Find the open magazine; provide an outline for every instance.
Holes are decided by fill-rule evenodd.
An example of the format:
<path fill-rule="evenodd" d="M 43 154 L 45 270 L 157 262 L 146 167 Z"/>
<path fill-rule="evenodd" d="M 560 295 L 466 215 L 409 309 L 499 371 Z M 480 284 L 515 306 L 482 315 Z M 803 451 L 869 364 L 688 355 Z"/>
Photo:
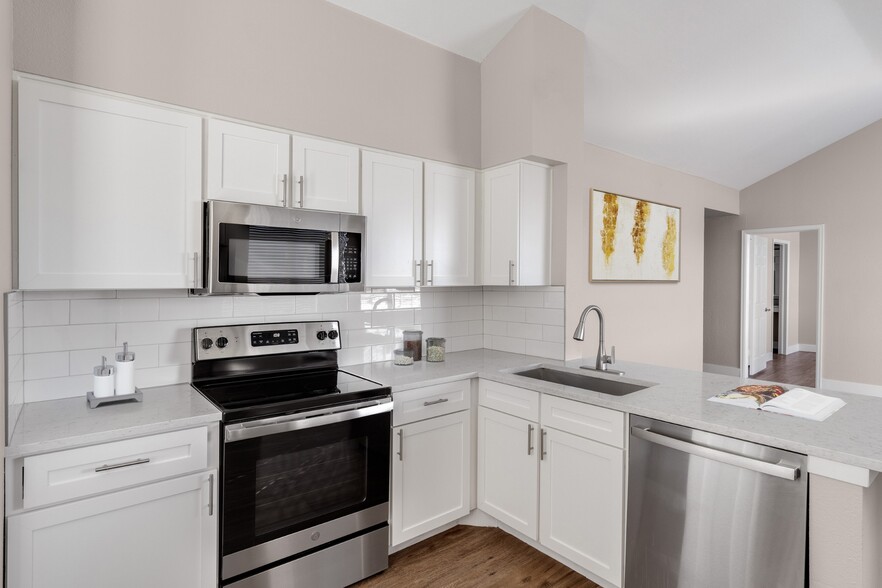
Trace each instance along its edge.
<path fill-rule="evenodd" d="M 756 409 L 818 421 L 822 421 L 846 404 L 842 399 L 819 394 L 800 388 L 795 388 L 787 390 L 778 385 L 745 385 L 709 398 L 710 401 Z"/>

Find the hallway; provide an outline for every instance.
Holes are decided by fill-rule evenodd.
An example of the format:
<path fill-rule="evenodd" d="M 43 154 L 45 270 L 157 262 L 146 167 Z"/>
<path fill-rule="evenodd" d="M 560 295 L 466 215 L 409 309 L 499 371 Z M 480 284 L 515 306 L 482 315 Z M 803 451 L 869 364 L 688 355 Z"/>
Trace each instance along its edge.
<path fill-rule="evenodd" d="M 812 352 L 796 352 L 788 355 L 775 354 L 764 370 L 757 373 L 752 377 L 760 380 L 771 381 L 799 386 L 815 387 L 816 353 Z"/>

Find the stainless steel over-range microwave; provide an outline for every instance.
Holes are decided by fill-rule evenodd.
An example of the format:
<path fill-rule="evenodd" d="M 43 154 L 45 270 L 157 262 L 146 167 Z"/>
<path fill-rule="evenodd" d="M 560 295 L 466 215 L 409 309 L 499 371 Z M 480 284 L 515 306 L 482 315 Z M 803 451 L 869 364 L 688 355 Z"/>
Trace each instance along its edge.
<path fill-rule="evenodd" d="M 204 223 L 204 288 L 196 291 L 201 294 L 286 294 L 360 291 L 364 290 L 365 216 L 218 201 L 210 201 L 205 204 Z"/>

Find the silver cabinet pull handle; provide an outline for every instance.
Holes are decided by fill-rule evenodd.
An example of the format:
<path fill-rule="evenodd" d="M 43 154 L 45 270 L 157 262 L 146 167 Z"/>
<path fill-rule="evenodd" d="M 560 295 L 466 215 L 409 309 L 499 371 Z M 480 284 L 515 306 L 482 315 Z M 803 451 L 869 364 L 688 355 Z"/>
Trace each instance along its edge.
<path fill-rule="evenodd" d="M 432 259 L 427 262 L 427 285 L 433 285 L 434 273 L 434 263 Z"/>
<path fill-rule="evenodd" d="M 288 174 L 282 174 L 281 178 L 282 186 L 282 193 L 280 199 L 282 206 L 288 207 Z"/>
<path fill-rule="evenodd" d="M 399 438 L 399 450 L 397 453 L 399 457 L 399 461 L 403 461 L 403 430 L 399 429 L 397 433 L 397 434 Z"/>
<path fill-rule="evenodd" d="M 546 439 L 547 431 L 544 429 L 542 429 L 540 437 L 540 460 L 544 460 L 547 454 L 546 449 Z"/>
<path fill-rule="evenodd" d="M 426 401 L 424 402 L 424 406 L 431 406 L 447 402 L 450 400 L 447 398 L 442 398 L 432 401 Z"/>
<path fill-rule="evenodd" d="M 532 424 L 528 424 L 528 455 L 532 455 L 534 449 L 533 442 L 533 435 L 534 427 Z"/>
<path fill-rule="evenodd" d="M 201 287 L 200 273 L 199 268 L 199 253 L 194 251 L 193 256 L 194 271 L 193 280 L 193 287 L 197 288 Z"/>
<path fill-rule="evenodd" d="M 209 474 L 209 516 L 213 516 L 214 512 L 214 474 Z"/>
<path fill-rule="evenodd" d="M 730 465 L 790 480 L 798 480 L 801 468 L 788 466 L 778 463 L 772 463 L 718 449 L 707 447 L 658 433 L 647 428 L 631 426 L 631 435 L 649 442 L 678 451 Z"/>
<path fill-rule="evenodd" d="M 101 466 L 95 468 L 95 473 L 111 470 L 133 466 L 138 465 L 145 464 L 150 462 L 150 458 L 140 458 L 132 461 L 116 464 L 105 464 Z"/>
<path fill-rule="evenodd" d="M 296 205 L 301 208 L 303 207 L 304 193 L 304 187 L 305 181 L 304 176 L 300 175 L 298 180 L 299 188 L 299 201 Z"/>
<path fill-rule="evenodd" d="M 509 263 L 509 285 L 515 285 L 514 268 L 514 262 L 510 260 Z"/>
<path fill-rule="evenodd" d="M 422 262 L 414 259 L 414 277 L 416 286 L 421 286 L 423 280 L 422 273 Z"/>

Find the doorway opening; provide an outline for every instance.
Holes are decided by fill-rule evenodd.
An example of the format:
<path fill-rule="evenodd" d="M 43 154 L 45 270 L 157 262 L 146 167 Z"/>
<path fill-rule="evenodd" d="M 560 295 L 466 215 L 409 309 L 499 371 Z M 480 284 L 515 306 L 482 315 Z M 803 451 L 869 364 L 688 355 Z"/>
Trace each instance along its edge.
<path fill-rule="evenodd" d="M 808 226 L 747 230 L 742 232 L 741 334 L 740 376 L 814 388 L 821 380 L 822 357 L 823 225 Z"/>

